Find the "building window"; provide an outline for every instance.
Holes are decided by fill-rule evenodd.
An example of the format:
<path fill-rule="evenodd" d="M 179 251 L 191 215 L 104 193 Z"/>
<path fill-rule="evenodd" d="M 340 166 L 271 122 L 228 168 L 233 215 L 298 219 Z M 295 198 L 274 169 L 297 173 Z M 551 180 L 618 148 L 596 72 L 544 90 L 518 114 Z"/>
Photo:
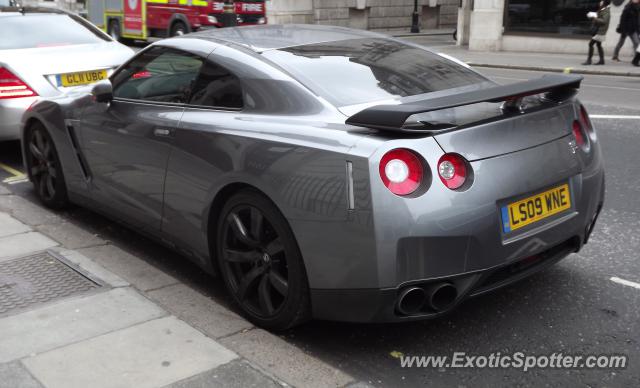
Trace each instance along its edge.
<path fill-rule="evenodd" d="M 508 0 L 507 3 L 505 27 L 507 32 L 530 33 L 544 33 L 564 35 L 589 35 L 591 22 L 586 16 L 587 12 L 598 10 L 599 0 Z"/>

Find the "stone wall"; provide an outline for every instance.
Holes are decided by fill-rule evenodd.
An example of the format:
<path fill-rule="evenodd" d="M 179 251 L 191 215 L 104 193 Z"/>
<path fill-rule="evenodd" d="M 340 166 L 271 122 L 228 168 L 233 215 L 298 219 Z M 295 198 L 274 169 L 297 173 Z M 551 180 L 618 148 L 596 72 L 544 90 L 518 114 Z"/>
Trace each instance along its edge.
<path fill-rule="evenodd" d="M 298 15 L 306 15 L 312 23 L 367 29 L 408 29 L 411 24 L 411 17 L 414 7 L 414 0 L 270 0 L 267 6 L 271 23 L 288 23 Z M 457 21 L 457 16 L 459 0 L 418 0 L 422 28 L 455 28 Z"/>
<path fill-rule="evenodd" d="M 25 6 L 35 6 L 52 7 L 69 11 L 78 12 L 84 9 L 84 1 L 68 0 L 54 0 L 50 1 L 36 0 L 18 0 L 18 3 Z"/>

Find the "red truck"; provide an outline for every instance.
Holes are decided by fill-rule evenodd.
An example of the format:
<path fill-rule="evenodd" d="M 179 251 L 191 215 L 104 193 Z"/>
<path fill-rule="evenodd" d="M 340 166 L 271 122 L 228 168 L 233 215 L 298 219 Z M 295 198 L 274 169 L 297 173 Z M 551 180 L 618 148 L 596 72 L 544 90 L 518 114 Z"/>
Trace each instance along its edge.
<path fill-rule="evenodd" d="M 135 39 L 140 40 L 146 40 L 150 37 L 164 37 L 180 35 L 201 29 L 222 27 L 225 8 L 225 1 L 221 0 L 87 0 L 88 19 L 117 40 Z M 244 0 L 233 3 L 233 7 L 237 20 L 237 25 L 267 24 L 265 0 Z"/>

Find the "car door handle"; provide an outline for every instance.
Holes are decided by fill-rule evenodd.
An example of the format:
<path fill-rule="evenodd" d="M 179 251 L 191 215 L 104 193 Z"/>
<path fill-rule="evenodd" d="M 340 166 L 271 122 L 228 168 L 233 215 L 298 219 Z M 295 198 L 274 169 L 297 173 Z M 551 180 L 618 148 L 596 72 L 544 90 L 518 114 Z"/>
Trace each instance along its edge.
<path fill-rule="evenodd" d="M 173 137 L 175 132 L 175 129 L 171 128 L 162 127 L 158 127 L 153 130 L 154 136 L 163 137 Z"/>

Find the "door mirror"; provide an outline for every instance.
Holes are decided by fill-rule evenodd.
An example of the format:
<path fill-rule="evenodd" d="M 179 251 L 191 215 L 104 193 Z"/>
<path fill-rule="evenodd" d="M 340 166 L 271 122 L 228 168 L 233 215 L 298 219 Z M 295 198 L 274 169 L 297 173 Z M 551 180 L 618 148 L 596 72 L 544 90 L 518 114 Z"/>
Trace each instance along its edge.
<path fill-rule="evenodd" d="M 94 101 L 100 103 L 110 103 L 113 99 L 113 90 L 112 85 L 110 81 L 106 80 L 95 84 L 92 89 L 91 92 Z"/>

